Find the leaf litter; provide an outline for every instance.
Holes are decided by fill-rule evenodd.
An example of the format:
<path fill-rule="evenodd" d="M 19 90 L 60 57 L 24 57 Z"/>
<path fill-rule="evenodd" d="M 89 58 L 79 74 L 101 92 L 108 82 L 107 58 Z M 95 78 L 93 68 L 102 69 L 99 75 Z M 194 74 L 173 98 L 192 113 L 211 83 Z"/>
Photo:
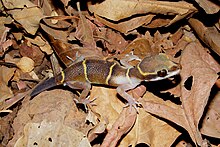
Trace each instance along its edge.
<path fill-rule="evenodd" d="M 66 146 L 136 146 L 141 145 L 156 146 L 219 146 L 220 142 L 219 95 L 219 74 L 220 70 L 219 61 L 220 46 L 219 41 L 219 19 L 216 15 L 220 8 L 212 1 L 197 0 L 193 3 L 186 1 L 156 1 L 126 0 L 118 1 L 114 0 L 75 2 L 67 0 L 56 1 L 3 0 L 0 4 L 1 8 L 0 27 L 0 90 L 1 122 L 0 137 L 2 146 L 55 146 L 59 145 Z M 71 65 L 84 59 L 99 59 L 120 62 L 123 66 L 130 67 L 136 65 L 146 56 L 150 56 L 161 52 L 167 54 L 171 60 L 180 64 L 182 68 L 179 76 L 162 81 L 145 83 L 128 92 L 143 106 L 137 108 L 138 113 L 132 108 L 125 107 L 125 101 L 118 96 L 114 88 L 93 85 L 88 99 L 94 100 L 88 107 L 86 111 L 82 106 L 74 103 L 74 99 L 79 97 L 80 91 L 69 90 L 64 87 L 56 87 L 52 90 L 41 93 L 32 99 L 29 94 L 37 83 Z"/>

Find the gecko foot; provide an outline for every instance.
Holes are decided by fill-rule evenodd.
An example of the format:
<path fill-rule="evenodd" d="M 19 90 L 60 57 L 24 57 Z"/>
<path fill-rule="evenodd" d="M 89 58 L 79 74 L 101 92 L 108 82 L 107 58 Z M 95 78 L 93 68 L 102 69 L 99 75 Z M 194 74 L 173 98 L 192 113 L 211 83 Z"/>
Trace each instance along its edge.
<path fill-rule="evenodd" d="M 136 100 L 132 98 L 133 99 L 129 99 L 127 104 L 125 104 L 127 105 L 123 107 L 129 107 L 129 110 L 132 111 L 132 108 L 133 106 L 138 113 L 137 107 L 141 105 L 142 104 L 136 101 Z"/>
<path fill-rule="evenodd" d="M 83 104 L 87 112 L 88 107 L 86 106 L 89 105 L 93 106 L 97 104 L 93 103 L 96 99 L 97 98 L 95 98 L 91 100 L 90 101 L 88 96 L 87 98 L 83 99 L 77 99 L 75 98 L 74 100 L 76 104 Z"/>

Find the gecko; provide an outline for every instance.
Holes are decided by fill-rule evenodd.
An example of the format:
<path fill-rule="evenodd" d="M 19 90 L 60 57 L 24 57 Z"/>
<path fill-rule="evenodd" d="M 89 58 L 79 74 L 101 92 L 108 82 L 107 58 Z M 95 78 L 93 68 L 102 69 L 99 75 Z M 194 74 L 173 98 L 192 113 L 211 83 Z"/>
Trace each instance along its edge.
<path fill-rule="evenodd" d="M 170 60 L 167 55 L 163 53 L 161 53 L 154 55 L 146 57 L 135 66 L 131 67 L 125 67 L 116 62 L 112 62 L 104 60 L 90 59 L 85 59 L 70 66 L 63 70 L 61 73 L 54 77 L 48 79 L 44 81 L 40 84 L 34 88 L 30 95 L 32 97 L 38 94 L 43 91 L 47 90 L 57 85 L 61 85 L 68 86 L 73 89 L 78 90 L 82 90 L 78 100 L 82 101 L 86 100 L 89 93 L 92 85 L 94 84 L 111 86 L 116 88 L 118 94 L 127 101 L 127 106 L 135 107 L 139 104 L 132 96 L 127 93 L 127 91 L 134 89 L 144 81 L 148 82 L 149 81 L 157 81 L 161 80 L 166 79 L 175 75 L 179 74 L 181 67 L 180 65 Z"/>

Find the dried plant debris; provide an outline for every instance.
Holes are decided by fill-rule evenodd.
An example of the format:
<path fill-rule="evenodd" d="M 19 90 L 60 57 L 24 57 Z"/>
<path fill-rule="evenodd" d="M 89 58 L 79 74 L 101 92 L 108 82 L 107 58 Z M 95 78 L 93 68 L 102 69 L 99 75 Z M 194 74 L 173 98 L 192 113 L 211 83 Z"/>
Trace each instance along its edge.
<path fill-rule="evenodd" d="M 0 0 L 0 7 L 0 131 L 0 146 L 103 146 L 139 146 L 143 145 L 154 146 L 220 146 L 220 111 L 219 107 L 220 101 L 219 83 L 220 67 L 219 63 L 220 49 L 220 30 L 219 7 L 218 2 L 213 0 L 177 1 L 122 0 L 82 1 L 61 0 L 57 1 L 49 0 Z M 165 75 L 168 71 L 159 71 L 157 66 L 161 60 L 168 59 L 181 68 L 180 73 L 163 80 L 158 80 Z M 131 78 L 131 75 L 138 78 L 146 74 L 147 69 L 152 69 L 151 73 L 158 73 L 148 78 L 157 80 L 149 82 L 142 81 L 139 85 L 134 85 L 137 79 Z M 72 74 L 81 74 L 80 79 L 58 86 L 54 83 L 61 83 Z M 113 75 L 116 82 L 121 82 L 122 87 L 129 90 L 124 94 L 120 88 L 111 84 Z M 64 69 L 81 65 L 74 73 L 70 71 L 65 76 Z M 37 85 L 41 89 L 37 96 L 30 95 Z M 161 57 L 153 62 L 146 62 L 145 58 L 150 59 L 155 57 Z M 104 85 L 88 84 L 91 79 L 97 83 L 105 83 Z M 95 68 L 94 64 L 101 63 L 100 59 L 106 61 Z M 131 72 L 134 66 L 141 73 Z M 122 67 L 119 71 L 114 70 L 115 65 Z M 47 78 L 51 83 L 42 85 Z M 132 103 L 131 107 L 127 106 L 127 101 Z M 97 74 L 92 77 L 91 71 Z M 133 99 L 124 99 L 127 97 L 133 97 Z M 162 59 L 162 55 L 166 56 L 166 59 Z M 112 62 L 107 66 L 106 62 Z M 83 96 L 87 99 L 79 99 Z M 131 83 L 122 84 L 127 81 Z"/>

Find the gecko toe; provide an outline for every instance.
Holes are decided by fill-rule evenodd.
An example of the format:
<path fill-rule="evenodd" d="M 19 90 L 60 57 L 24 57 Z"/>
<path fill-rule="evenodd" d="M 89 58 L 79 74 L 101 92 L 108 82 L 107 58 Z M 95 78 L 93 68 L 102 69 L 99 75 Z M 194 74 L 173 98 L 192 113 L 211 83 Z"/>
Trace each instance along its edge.
<path fill-rule="evenodd" d="M 134 99 L 130 100 L 129 100 L 127 104 L 125 104 L 127 105 L 123 107 L 129 107 L 130 113 L 132 110 L 132 106 L 137 112 L 138 114 L 138 107 L 142 106 L 140 105 L 142 104 L 138 102 Z"/>
<path fill-rule="evenodd" d="M 88 105 L 95 106 L 97 105 L 93 102 L 97 99 L 95 98 L 94 97 L 91 101 L 89 98 L 91 97 L 88 97 L 84 99 L 77 99 L 75 98 L 74 100 L 76 104 L 80 104 L 84 105 L 85 110 L 87 111 L 88 109 Z"/>

